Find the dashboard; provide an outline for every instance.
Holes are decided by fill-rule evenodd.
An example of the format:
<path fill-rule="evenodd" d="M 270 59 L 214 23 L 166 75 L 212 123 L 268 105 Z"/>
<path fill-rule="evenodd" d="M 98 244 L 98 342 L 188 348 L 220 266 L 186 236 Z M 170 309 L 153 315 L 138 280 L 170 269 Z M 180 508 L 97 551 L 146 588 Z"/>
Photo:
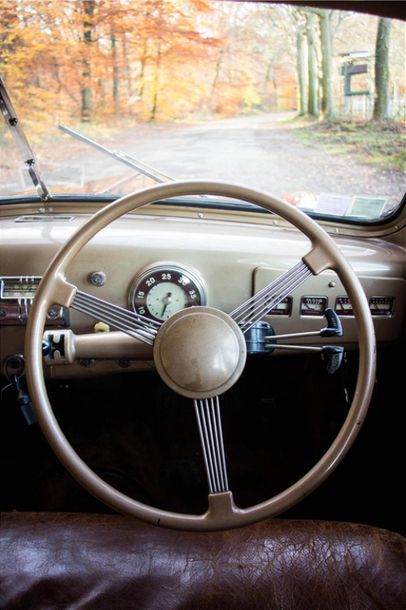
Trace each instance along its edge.
<path fill-rule="evenodd" d="M 154 214 L 150 207 L 148 213 L 128 215 L 114 222 L 89 242 L 70 266 L 67 279 L 80 290 L 135 312 L 155 322 L 161 322 L 186 306 L 207 305 L 229 313 L 241 303 L 294 266 L 310 249 L 310 241 L 290 225 L 255 223 L 250 216 L 244 223 L 230 220 L 226 214 L 214 219 L 198 213 L 183 216 Z M 90 217 L 86 214 L 54 214 L 48 215 L 10 216 L 1 218 L 0 262 L 0 358 L 2 363 L 12 354 L 23 353 L 25 328 L 32 300 L 41 277 L 53 256 L 72 234 Z M 367 296 L 374 322 L 378 345 L 397 341 L 401 335 L 405 305 L 405 259 L 403 247 L 377 238 L 338 236 L 334 239 L 357 273 Z M 336 313 L 343 327 L 343 336 L 328 340 L 350 349 L 357 347 L 357 326 L 348 297 L 335 272 L 329 270 L 309 279 L 278 302 L 264 321 L 270 333 L 314 333 L 326 325 L 325 316 L 329 308 Z M 152 359 L 146 350 L 135 358 L 81 358 L 69 363 L 48 363 L 46 374 L 53 377 L 88 376 L 128 370 L 145 370 L 153 367 Z M 55 305 L 48 312 L 47 327 L 55 330 L 67 329 L 78 335 L 114 331 L 114 323 L 110 326 L 81 312 Z M 296 345 L 318 345 L 327 341 L 316 334 L 294 340 Z M 291 353 L 281 350 L 278 354 Z"/>

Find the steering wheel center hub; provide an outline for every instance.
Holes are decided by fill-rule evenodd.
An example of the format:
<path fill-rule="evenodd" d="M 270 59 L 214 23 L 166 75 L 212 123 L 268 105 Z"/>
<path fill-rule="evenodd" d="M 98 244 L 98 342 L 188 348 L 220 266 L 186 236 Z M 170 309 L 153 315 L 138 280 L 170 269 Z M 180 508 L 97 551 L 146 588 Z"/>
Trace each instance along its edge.
<path fill-rule="evenodd" d="M 203 399 L 222 394 L 234 384 L 240 376 L 246 362 L 246 344 L 240 328 L 228 315 L 214 308 L 198 306 L 185 309 L 174 314 L 161 326 L 154 344 L 154 359 L 157 370 L 163 381 L 178 394 L 195 399 Z"/>

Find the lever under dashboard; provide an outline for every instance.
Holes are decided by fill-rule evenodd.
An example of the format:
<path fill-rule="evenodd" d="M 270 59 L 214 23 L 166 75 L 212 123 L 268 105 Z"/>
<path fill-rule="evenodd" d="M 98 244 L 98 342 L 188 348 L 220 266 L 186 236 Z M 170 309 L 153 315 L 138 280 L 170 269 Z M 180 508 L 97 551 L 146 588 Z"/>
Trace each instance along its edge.
<path fill-rule="evenodd" d="M 325 328 L 315 331 L 288 333 L 277 335 L 270 324 L 264 321 L 259 322 L 252 326 L 245 334 L 245 338 L 247 346 L 247 353 L 251 355 L 269 354 L 275 350 L 284 350 L 296 352 L 319 352 L 325 364 L 326 370 L 329 374 L 333 374 L 340 368 L 344 354 L 344 347 L 336 345 L 306 345 L 280 344 L 276 342 L 281 339 L 287 339 L 322 336 L 323 337 L 341 337 L 343 333 L 340 319 L 332 309 L 326 309 L 325 314 L 327 325 Z"/>
<path fill-rule="evenodd" d="M 43 336 L 43 355 L 45 363 L 49 365 L 56 365 L 71 364 L 77 360 L 87 359 L 102 360 L 118 360 L 122 359 L 135 360 L 152 360 L 153 356 L 152 346 L 142 342 L 119 331 L 111 332 L 99 332 L 77 335 L 71 330 L 63 329 L 55 331 L 46 331 Z"/>

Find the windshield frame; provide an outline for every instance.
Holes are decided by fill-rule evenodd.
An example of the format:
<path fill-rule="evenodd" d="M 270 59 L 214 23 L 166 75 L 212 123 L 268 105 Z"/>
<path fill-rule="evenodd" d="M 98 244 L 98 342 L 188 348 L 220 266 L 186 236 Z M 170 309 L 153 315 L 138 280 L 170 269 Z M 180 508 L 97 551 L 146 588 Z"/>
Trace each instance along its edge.
<path fill-rule="evenodd" d="M 265 214 L 270 214 L 270 212 L 254 204 L 235 200 L 226 201 L 214 198 L 206 199 L 197 196 L 159 200 L 150 205 L 155 206 L 186 208 L 193 208 L 207 210 L 221 210 L 227 212 L 243 212 Z M 57 213 L 56 209 L 50 209 L 51 204 L 60 204 L 72 203 L 77 204 L 87 202 L 98 203 L 106 205 L 120 199 L 122 195 L 82 194 L 51 195 L 44 206 L 44 201 L 37 195 L 0 197 L 0 206 L 34 204 L 40 204 L 42 212 Z M 400 203 L 392 213 L 377 219 L 369 220 L 364 217 L 343 217 L 318 213 L 308 209 L 300 209 L 316 222 L 333 224 L 338 226 L 367 227 L 383 228 L 404 215 L 406 208 L 406 193 Z"/>

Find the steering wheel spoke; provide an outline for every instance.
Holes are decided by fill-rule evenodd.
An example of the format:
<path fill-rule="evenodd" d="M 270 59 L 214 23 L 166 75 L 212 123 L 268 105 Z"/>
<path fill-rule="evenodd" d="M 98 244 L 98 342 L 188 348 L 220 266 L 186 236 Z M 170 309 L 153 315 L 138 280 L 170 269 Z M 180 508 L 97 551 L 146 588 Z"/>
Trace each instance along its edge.
<path fill-rule="evenodd" d="M 281 275 L 235 309 L 229 315 L 239 326 L 244 334 L 253 326 L 267 315 L 294 290 L 306 281 L 312 272 L 308 265 L 302 259 L 290 269 Z"/>
<path fill-rule="evenodd" d="M 153 344 L 156 336 L 161 324 L 146 317 L 128 310 L 82 291 L 77 290 L 71 302 L 70 307 L 97 319 L 130 336 L 150 345 Z"/>
<path fill-rule="evenodd" d="M 229 490 L 227 470 L 222 429 L 219 396 L 201 400 L 194 400 L 195 409 L 205 465 L 210 494 L 218 494 L 228 492 Z"/>

